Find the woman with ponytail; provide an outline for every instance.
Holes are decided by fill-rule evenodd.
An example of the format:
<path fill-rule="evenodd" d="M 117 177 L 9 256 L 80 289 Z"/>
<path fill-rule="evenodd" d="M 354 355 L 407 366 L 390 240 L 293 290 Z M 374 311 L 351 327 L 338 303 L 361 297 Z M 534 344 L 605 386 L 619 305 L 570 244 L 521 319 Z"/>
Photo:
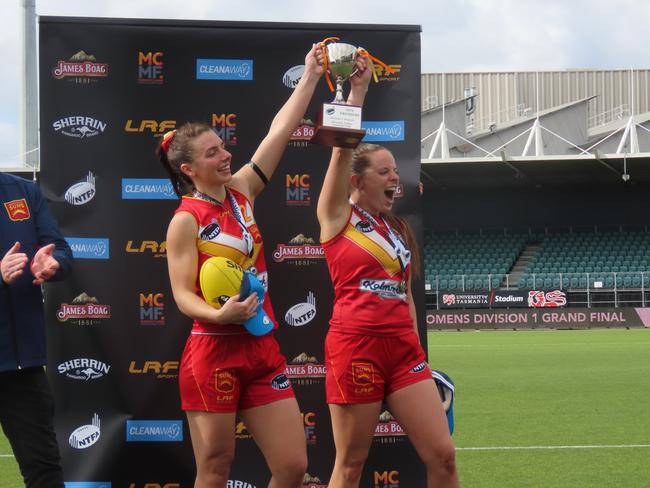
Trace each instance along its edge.
<path fill-rule="evenodd" d="M 179 310 L 194 320 L 181 360 L 179 379 L 182 408 L 186 411 L 197 468 L 195 487 L 226 488 L 235 448 L 235 421 L 239 415 L 264 455 L 272 475 L 269 488 L 301 488 L 307 464 L 306 443 L 301 414 L 290 383 L 284 374 L 286 363 L 272 332 L 261 336 L 250 335 L 242 324 L 255 315 L 258 304 L 256 292 L 240 302 L 237 295 L 227 300 L 219 310 L 208 305 L 201 294 L 198 278 L 202 264 L 213 255 L 226 257 L 255 275 L 267 290 L 268 281 L 261 236 L 253 215 L 254 202 L 274 172 L 291 136 L 306 110 L 323 70 L 321 47 L 315 45 L 306 56 L 304 74 L 289 99 L 276 115 L 267 134 L 250 161 L 234 174 L 231 173 L 231 155 L 218 135 L 205 123 L 188 123 L 164 135 L 158 150 L 159 159 L 168 173 L 176 193 L 183 198 L 169 225 L 167 236 L 167 258 L 172 291 Z M 263 303 L 264 310 L 277 328 L 267 291 Z"/>
<path fill-rule="evenodd" d="M 358 488 L 367 454 L 371 445 L 383 401 L 408 436 L 427 469 L 427 487 L 458 487 L 454 449 L 442 404 L 417 333 L 417 322 L 411 287 L 411 278 L 418 265 L 417 245 L 407 222 L 391 213 L 400 179 L 394 157 L 388 149 L 378 145 L 362 144 L 355 150 L 334 148 L 318 202 L 317 214 L 321 229 L 320 237 L 334 287 L 335 297 L 329 330 L 325 342 L 326 394 L 331 416 L 336 453 L 335 464 L 328 488 Z M 364 64 L 350 80 L 352 87 L 347 103 L 359 106 L 363 104 L 371 72 Z"/>

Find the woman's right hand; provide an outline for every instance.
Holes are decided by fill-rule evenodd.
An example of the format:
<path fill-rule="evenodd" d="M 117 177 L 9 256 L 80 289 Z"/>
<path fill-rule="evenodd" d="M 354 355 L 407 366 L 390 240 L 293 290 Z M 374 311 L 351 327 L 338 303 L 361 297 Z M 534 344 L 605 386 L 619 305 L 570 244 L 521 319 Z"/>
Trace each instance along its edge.
<path fill-rule="evenodd" d="M 258 303 L 258 297 L 256 293 L 253 293 L 243 301 L 239 301 L 239 294 L 235 295 L 230 298 L 226 302 L 218 311 L 216 321 L 220 324 L 242 324 L 248 319 L 255 316 Z"/>

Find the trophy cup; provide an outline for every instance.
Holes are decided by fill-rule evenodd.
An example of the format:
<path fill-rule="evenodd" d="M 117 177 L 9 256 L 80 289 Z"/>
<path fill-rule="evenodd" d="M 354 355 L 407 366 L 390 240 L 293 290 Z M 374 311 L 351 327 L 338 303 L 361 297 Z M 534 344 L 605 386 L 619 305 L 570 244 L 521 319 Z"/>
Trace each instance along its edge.
<path fill-rule="evenodd" d="M 330 103 L 324 103 L 317 114 L 315 132 L 310 142 L 322 145 L 350 148 L 355 148 L 364 136 L 366 131 L 361 128 L 362 112 L 360 107 L 346 104 L 343 95 L 343 83 L 355 73 L 355 64 L 359 49 L 351 44 L 336 42 L 330 42 L 326 39 L 323 44 L 325 62 L 324 66 L 327 76 L 331 75 L 335 78 L 336 86 L 336 92 L 334 100 Z"/>

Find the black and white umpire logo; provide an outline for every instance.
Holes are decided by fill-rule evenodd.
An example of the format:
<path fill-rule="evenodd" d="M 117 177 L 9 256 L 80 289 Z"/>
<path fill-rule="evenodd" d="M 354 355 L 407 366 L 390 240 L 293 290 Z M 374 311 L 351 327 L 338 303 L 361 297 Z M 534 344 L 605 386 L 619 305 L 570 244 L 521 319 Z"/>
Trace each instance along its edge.
<path fill-rule="evenodd" d="M 417 373 L 423 370 L 427 367 L 427 363 L 423 361 L 414 367 L 409 371 L 412 373 Z"/>
<path fill-rule="evenodd" d="M 361 220 L 355 224 L 355 228 L 359 231 L 364 233 L 368 233 L 373 231 L 374 229 L 372 225 L 369 221 Z"/>
<path fill-rule="evenodd" d="M 272 388 L 276 389 L 277 390 L 285 390 L 289 388 L 290 388 L 290 382 L 287 376 L 283 373 L 276 375 L 272 380 L 271 383 Z"/>

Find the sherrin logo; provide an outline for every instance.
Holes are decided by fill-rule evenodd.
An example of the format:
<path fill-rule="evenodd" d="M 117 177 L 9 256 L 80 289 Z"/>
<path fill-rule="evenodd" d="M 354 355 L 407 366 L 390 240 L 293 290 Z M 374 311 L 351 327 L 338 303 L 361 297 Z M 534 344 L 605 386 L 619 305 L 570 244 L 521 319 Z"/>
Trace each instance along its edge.
<path fill-rule="evenodd" d="M 256 488 L 256 486 L 252 484 L 245 481 L 237 480 L 228 480 L 226 486 L 226 488 Z"/>
<path fill-rule="evenodd" d="M 69 137 L 81 139 L 93 137 L 104 132 L 108 124 L 92 117 L 76 115 L 62 118 L 53 122 L 52 125 L 54 131 Z"/>
<path fill-rule="evenodd" d="M 302 302 L 294 305 L 285 313 L 285 320 L 288 325 L 296 327 L 304 326 L 313 320 L 316 314 L 316 301 L 314 293 L 309 291 L 306 302 Z"/>
<path fill-rule="evenodd" d="M 297 65 L 288 69 L 283 76 L 282 80 L 285 86 L 289 88 L 294 89 L 298 84 L 301 78 L 304 73 L 305 65 Z"/>
<path fill-rule="evenodd" d="M 77 449 L 85 449 L 95 444 L 99 439 L 101 434 L 100 427 L 100 417 L 95 413 L 92 418 L 91 424 L 82 425 L 74 430 L 69 437 L 69 443 L 72 448 Z"/>
<path fill-rule="evenodd" d="M 97 379 L 102 377 L 108 374 L 110 370 L 110 365 L 98 360 L 86 358 L 76 358 L 60 363 L 57 367 L 58 373 L 72 379 L 86 381 Z"/>
<path fill-rule="evenodd" d="M 75 183 L 66 190 L 64 197 L 67 202 L 72 205 L 77 206 L 83 205 L 92 200 L 96 193 L 95 178 L 92 172 L 89 171 L 85 180 Z"/>

